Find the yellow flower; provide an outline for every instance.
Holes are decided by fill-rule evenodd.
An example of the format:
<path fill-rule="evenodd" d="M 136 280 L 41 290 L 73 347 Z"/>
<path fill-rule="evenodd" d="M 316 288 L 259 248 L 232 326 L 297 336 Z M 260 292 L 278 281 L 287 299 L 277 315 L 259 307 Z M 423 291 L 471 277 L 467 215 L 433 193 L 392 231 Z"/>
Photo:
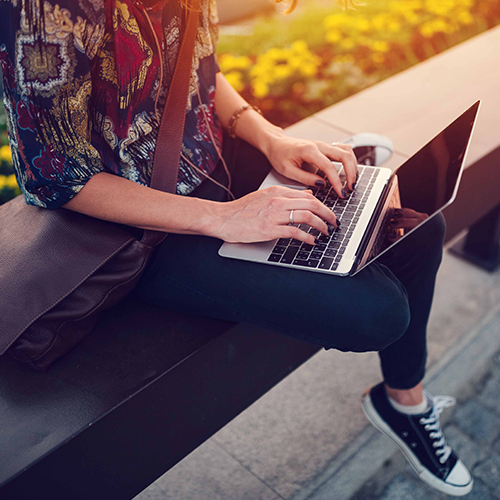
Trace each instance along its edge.
<path fill-rule="evenodd" d="M 252 64 L 250 58 L 243 56 L 238 57 L 231 54 L 224 54 L 218 57 L 218 61 L 222 72 L 225 73 L 229 72 L 233 70 L 243 70 L 249 68 Z"/>
<path fill-rule="evenodd" d="M 457 17 L 458 21 L 463 24 L 472 24 L 474 20 L 473 16 L 469 13 L 471 12 L 463 11 L 459 13 L 459 14 Z"/>
<path fill-rule="evenodd" d="M 0 160 L 2 160 L 12 163 L 12 156 L 10 148 L 8 145 L 7 145 L 0 147 Z"/>
<path fill-rule="evenodd" d="M 340 45 L 343 49 L 348 50 L 354 49 L 355 45 L 354 41 L 350 38 L 345 38 L 341 41 Z"/>
<path fill-rule="evenodd" d="M 242 80 L 242 76 L 240 72 L 236 71 L 232 71 L 224 75 L 233 88 L 237 91 L 240 92 L 244 89 L 244 84 Z"/>
<path fill-rule="evenodd" d="M 301 73 L 305 76 L 315 76 L 317 72 L 317 68 L 315 64 L 309 63 L 305 63 L 301 68 Z"/>
<path fill-rule="evenodd" d="M 389 46 L 387 42 L 378 40 L 373 42 L 372 45 L 373 50 L 377 52 L 386 52 L 389 50 Z"/>
<path fill-rule="evenodd" d="M 420 27 L 420 32 L 424 37 L 429 38 L 433 36 L 434 35 L 434 31 L 432 23 L 428 22 L 427 22 Z"/>
<path fill-rule="evenodd" d="M 259 79 L 255 79 L 252 84 L 253 94 L 258 98 L 262 98 L 268 95 L 269 93 L 269 87 L 266 82 L 263 81 Z"/>
<path fill-rule="evenodd" d="M 359 31 L 365 32 L 369 30 L 370 30 L 371 26 L 370 22 L 365 18 L 358 18 L 356 21 L 356 26 Z"/>
<path fill-rule="evenodd" d="M 15 174 L 12 174 L 6 177 L 6 186 L 12 188 L 10 189 L 14 189 L 18 188 L 18 185 Z"/>
<path fill-rule="evenodd" d="M 308 53 L 308 47 L 307 43 L 303 40 L 296 40 L 298 41 L 293 42 L 291 46 L 292 50 L 297 53 Z"/>
<path fill-rule="evenodd" d="M 287 78 L 291 75 L 293 71 L 291 67 L 287 65 L 282 64 L 277 66 L 274 69 L 274 75 L 276 79 L 280 79 L 282 80 Z"/>
<path fill-rule="evenodd" d="M 338 42 L 342 39 L 342 33 L 337 29 L 332 29 L 327 32 L 326 37 L 327 42 L 334 44 Z"/>

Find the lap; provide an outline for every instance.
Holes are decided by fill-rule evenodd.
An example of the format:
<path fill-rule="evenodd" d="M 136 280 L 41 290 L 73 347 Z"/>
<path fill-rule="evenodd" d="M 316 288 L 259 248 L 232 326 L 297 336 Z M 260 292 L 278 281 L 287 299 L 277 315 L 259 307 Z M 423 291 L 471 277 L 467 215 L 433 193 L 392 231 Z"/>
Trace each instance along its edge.
<path fill-rule="evenodd" d="M 137 298 L 165 308 L 194 315 L 212 317 L 231 321 L 255 323 L 328 348 L 357 351 L 378 350 L 395 341 L 405 332 L 409 322 L 409 303 L 405 288 L 399 279 L 405 273 L 400 270 L 410 254 L 413 266 L 426 260 L 420 256 L 419 242 L 429 242 L 428 232 L 433 232 L 435 224 L 426 224 L 425 235 L 417 231 L 385 256 L 353 277 L 339 277 L 303 270 L 262 264 L 219 257 L 218 251 L 223 241 L 205 236 L 170 234 L 157 248 L 141 279 L 132 293 Z M 224 152 L 232 177 L 232 190 L 237 198 L 257 189 L 271 167 L 264 155 L 246 143 L 226 141 Z M 226 201 L 226 192 L 207 180 L 190 195 L 218 201 Z M 213 176 L 220 182 L 227 182 L 227 175 L 220 164 Z"/>
<path fill-rule="evenodd" d="M 157 249 L 145 272 L 133 292 L 138 299 L 153 303 L 161 307 L 195 315 L 212 317 L 231 321 L 255 323 L 330 348 L 359 351 L 378 350 L 401 336 L 408 325 L 408 305 L 405 289 L 387 266 L 374 263 L 354 277 L 348 278 L 331 276 L 308 271 L 224 258 L 218 255 L 221 240 L 204 236 L 170 234 Z"/>

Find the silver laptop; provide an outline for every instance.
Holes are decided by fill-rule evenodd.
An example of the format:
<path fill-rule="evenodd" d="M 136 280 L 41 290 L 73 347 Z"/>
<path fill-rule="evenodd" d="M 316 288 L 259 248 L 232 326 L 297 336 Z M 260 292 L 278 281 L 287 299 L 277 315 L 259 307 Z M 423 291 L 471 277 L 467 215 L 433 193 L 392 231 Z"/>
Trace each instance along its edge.
<path fill-rule="evenodd" d="M 312 234 L 320 241 L 317 245 L 309 245 L 299 240 L 282 238 L 258 243 L 224 243 L 219 250 L 219 256 L 342 276 L 353 276 L 359 272 L 454 201 L 456 196 L 473 130 L 481 101 L 479 100 L 468 109 L 397 169 L 393 171 L 387 168 L 358 165 L 359 178 L 354 191 L 345 199 L 339 198 L 322 172 L 316 172 L 325 179 L 326 187 L 306 186 L 282 176 L 272 169 L 258 189 L 278 185 L 298 189 L 311 189 L 314 195 L 334 212 L 342 223 L 329 237 L 306 224 L 294 224 L 303 230 Z M 344 187 L 346 182 L 341 163 L 331 162 L 336 166 Z"/>

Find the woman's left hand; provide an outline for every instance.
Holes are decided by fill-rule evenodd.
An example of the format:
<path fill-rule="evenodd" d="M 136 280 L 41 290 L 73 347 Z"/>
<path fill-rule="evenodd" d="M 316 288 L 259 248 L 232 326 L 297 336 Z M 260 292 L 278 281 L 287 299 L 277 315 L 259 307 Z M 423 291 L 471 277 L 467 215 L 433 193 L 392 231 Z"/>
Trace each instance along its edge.
<path fill-rule="evenodd" d="M 337 161 L 343 164 L 346 175 L 348 189 L 353 191 L 357 176 L 357 160 L 350 145 L 339 143 L 334 146 L 320 141 L 311 141 L 282 136 L 274 137 L 268 146 L 265 153 L 272 166 L 281 174 L 288 178 L 295 180 L 309 186 L 321 186 L 324 182 L 323 178 L 316 174 L 306 171 L 301 168 L 304 162 L 311 164 L 324 172 L 338 195 L 344 197 L 342 193 L 342 184 L 336 169 L 331 160 Z"/>

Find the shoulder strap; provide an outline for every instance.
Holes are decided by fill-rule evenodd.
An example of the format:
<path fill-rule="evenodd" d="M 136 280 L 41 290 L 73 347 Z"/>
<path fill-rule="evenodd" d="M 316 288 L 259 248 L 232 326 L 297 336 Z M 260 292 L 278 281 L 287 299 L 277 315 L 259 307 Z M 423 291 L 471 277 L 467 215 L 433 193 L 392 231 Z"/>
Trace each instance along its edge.
<path fill-rule="evenodd" d="M 159 190 L 175 194 L 176 192 L 179 165 L 189 91 L 189 86 L 195 41 L 198 28 L 198 18 L 200 10 L 200 0 L 192 0 L 188 9 L 187 25 L 180 49 L 162 117 L 156 143 L 151 180 L 150 187 Z M 145 230 L 141 242 L 150 246 L 157 245 L 166 237 L 167 233 L 151 230 Z"/>

